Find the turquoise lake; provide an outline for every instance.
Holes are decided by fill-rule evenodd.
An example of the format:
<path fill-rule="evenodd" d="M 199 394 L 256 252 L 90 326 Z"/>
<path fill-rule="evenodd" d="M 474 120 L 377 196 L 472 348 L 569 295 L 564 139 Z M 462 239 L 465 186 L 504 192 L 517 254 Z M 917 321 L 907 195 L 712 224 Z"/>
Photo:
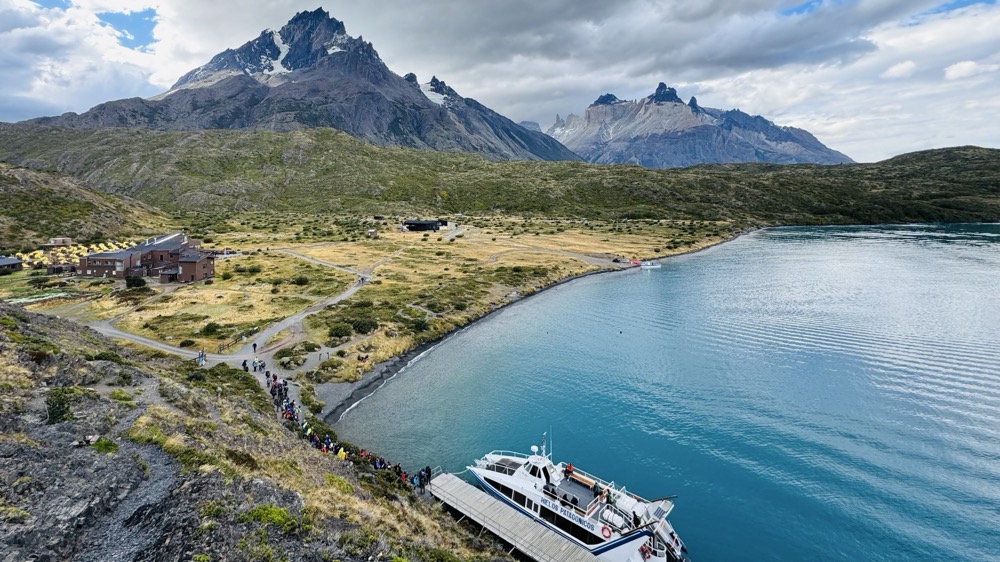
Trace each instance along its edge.
<path fill-rule="evenodd" d="M 547 431 L 556 461 L 566 461 L 647 497 L 678 494 L 671 520 L 696 562 L 746 560 L 1000 560 L 1000 225 L 785 228 L 760 231 L 703 252 L 664 260 L 662 269 L 597 275 L 567 283 L 515 304 L 440 343 L 344 416 L 335 428 L 346 439 L 375 450 L 410 470 L 429 464 L 455 473 L 493 448 L 526 451 Z"/>

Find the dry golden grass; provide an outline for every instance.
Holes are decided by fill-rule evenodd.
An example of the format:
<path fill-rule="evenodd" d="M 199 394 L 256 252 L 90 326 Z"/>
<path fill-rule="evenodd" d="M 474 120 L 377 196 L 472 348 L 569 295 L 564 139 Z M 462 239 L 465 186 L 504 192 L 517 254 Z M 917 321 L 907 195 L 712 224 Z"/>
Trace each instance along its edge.
<path fill-rule="evenodd" d="M 175 344 L 191 339 L 193 348 L 214 351 L 219 344 L 276 321 L 346 290 L 357 278 L 335 267 L 370 275 L 372 280 L 341 304 L 308 318 L 304 325 L 309 341 L 334 345 L 327 336 L 331 326 L 364 315 L 377 320 L 379 328 L 371 335 L 355 333 L 345 348 L 342 366 L 320 378 L 351 381 L 380 361 L 396 356 L 427 340 L 436 338 L 516 299 L 578 274 L 625 266 L 611 262 L 613 258 L 646 259 L 697 249 L 732 235 L 733 226 L 726 223 L 670 221 L 634 221 L 620 222 L 508 217 L 466 217 L 458 227 L 435 232 L 401 232 L 390 224 L 378 225 L 379 237 L 371 240 L 362 234 L 372 223 L 364 218 L 293 215 L 283 216 L 254 215 L 226 220 L 231 231 L 212 236 L 214 245 L 241 248 L 254 253 L 218 261 L 213 285 L 151 286 L 158 294 L 137 304 L 106 297 L 84 302 L 35 305 L 50 313 L 85 319 L 116 319 L 118 329 Z M 293 332 L 282 332 L 267 343 L 284 342 Z M 309 282 L 298 286 L 290 281 L 301 275 Z M 368 302 L 366 310 L 350 308 Z M 368 361 L 358 362 L 359 355 L 368 355 Z M 111 287 L 97 286 L 94 290 L 109 291 Z"/>
<path fill-rule="evenodd" d="M 272 252 L 267 254 L 229 258 L 216 265 L 217 277 L 211 286 L 200 283 L 182 286 L 171 293 L 148 301 L 126 314 L 117 324 L 117 328 L 148 337 L 163 340 L 169 337 L 175 342 L 187 339 L 194 341 L 194 348 L 212 350 L 221 342 L 230 339 L 237 332 L 278 320 L 332 295 L 342 292 L 354 282 L 351 275 L 283 254 Z M 210 321 L 225 327 L 218 335 L 204 334 L 202 331 Z M 296 276 L 306 276 L 310 282 L 300 286 L 291 282 Z M 234 275 L 229 280 L 222 279 L 222 274 L 228 272 Z M 260 272 L 251 273 L 250 268 L 260 267 Z"/>

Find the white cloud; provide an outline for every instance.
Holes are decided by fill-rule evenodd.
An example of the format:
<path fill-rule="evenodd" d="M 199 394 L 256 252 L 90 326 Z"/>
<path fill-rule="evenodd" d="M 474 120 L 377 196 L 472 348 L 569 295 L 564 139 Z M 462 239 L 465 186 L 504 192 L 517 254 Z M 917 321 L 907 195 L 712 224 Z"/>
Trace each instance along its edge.
<path fill-rule="evenodd" d="M 917 67 L 916 63 L 910 59 L 896 64 L 895 64 L 882 73 L 880 76 L 884 78 L 909 78 Z"/>
<path fill-rule="evenodd" d="M 349 1 L 331 0 L 323 7 L 346 24 L 348 33 L 371 41 L 391 70 L 401 75 L 414 71 L 422 82 L 436 75 L 465 96 L 474 98 L 516 121 L 534 120 L 546 127 L 557 114 L 579 113 L 603 92 L 633 99 L 650 94 L 660 80 L 676 88 L 684 99 L 696 94 L 701 105 L 761 114 L 778 123 L 805 127 L 828 145 L 862 161 L 878 160 L 906 151 L 950 144 L 1000 145 L 1000 132 L 988 126 L 1000 119 L 995 92 L 1000 92 L 1000 72 L 995 30 L 1000 28 L 1000 6 L 992 2 L 934 14 L 943 0 L 858 0 L 850 2 L 817 2 L 811 12 L 781 13 L 802 3 L 797 0 L 675 0 L 669 3 L 646 0 L 502 0 Z M 15 120 L 70 111 L 81 112 L 102 101 L 163 92 L 182 75 L 227 48 L 237 47 L 268 29 L 279 27 L 299 11 L 316 9 L 316 0 L 236 0 L 224 3 L 199 0 L 71 0 L 69 9 L 44 9 L 27 0 L 0 0 L 0 120 Z M 121 47 L 117 33 L 96 19 L 96 12 L 132 12 L 151 8 L 156 12 L 152 43 L 139 52 Z"/>
<path fill-rule="evenodd" d="M 944 71 L 945 78 L 949 80 L 955 80 L 974 76 L 995 71 L 1000 69 L 1000 65 L 996 64 L 983 64 L 969 60 L 965 60 L 946 67 Z"/>

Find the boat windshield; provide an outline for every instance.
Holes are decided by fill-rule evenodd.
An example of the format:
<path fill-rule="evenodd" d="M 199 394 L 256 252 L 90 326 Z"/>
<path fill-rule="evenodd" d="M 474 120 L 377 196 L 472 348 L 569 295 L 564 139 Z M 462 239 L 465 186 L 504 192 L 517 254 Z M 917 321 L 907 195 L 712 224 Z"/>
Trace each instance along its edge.
<path fill-rule="evenodd" d="M 522 463 L 512 459 L 501 459 L 493 463 L 489 463 L 486 467 L 488 470 L 509 475 L 513 475 L 516 470 L 522 466 Z"/>

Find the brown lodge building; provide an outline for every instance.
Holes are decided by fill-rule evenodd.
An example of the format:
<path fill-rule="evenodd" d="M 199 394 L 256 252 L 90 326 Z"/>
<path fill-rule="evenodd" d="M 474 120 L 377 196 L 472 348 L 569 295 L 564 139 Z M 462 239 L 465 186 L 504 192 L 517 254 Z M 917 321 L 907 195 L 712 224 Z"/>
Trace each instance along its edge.
<path fill-rule="evenodd" d="M 200 251 L 184 233 L 172 233 L 151 238 L 133 247 L 122 250 L 92 254 L 79 259 L 77 274 L 85 276 L 114 278 L 135 277 L 159 277 L 161 282 L 194 282 L 214 277 L 214 255 Z"/>

